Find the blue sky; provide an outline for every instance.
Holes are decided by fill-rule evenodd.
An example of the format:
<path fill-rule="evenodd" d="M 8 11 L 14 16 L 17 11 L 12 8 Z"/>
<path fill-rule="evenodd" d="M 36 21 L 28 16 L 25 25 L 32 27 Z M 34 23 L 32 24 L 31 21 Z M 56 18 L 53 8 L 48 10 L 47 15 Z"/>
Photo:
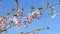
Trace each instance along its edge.
<path fill-rule="evenodd" d="M 39 31 L 39 32 L 35 34 L 60 34 L 60 5 L 56 5 L 53 7 L 55 7 L 57 11 L 56 14 L 57 14 L 56 18 L 52 19 L 50 18 L 52 17 L 41 18 L 38 20 L 39 19 L 35 19 L 33 23 L 29 25 L 29 27 L 27 29 L 23 27 L 18 28 L 18 29 L 15 27 L 10 28 L 7 32 L 7 34 L 19 34 L 20 32 L 24 32 L 24 33 L 32 30 L 33 29 L 42 27 L 46 27 L 48 25 L 50 28 L 50 30 Z M 58 0 L 19 0 L 20 6 L 18 7 L 26 9 L 24 11 L 24 12 L 27 16 L 28 12 L 30 12 L 31 9 L 30 9 L 32 5 L 35 6 L 35 10 L 37 10 L 38 7 L 42 6 L 45 11 L 45 12 L 49 12 L 51 10 L 47 9 L 46 10 L 45 4 L 49 2 L 49 3 L 53 4 L 58 3 Z M 9 10 L 15 6 L 16 6 L 16 2 L 15 4 L 14 0 L 2 0 L 4 1 L 0 2 L 0 10 L 3 8 L 5 9 L 5 14 L 3 15 L 7 15 L 6 14 Z M 0 14 L 0 16 L 3 16 L 1 15 L 2 13 L 1 11 Z"/>

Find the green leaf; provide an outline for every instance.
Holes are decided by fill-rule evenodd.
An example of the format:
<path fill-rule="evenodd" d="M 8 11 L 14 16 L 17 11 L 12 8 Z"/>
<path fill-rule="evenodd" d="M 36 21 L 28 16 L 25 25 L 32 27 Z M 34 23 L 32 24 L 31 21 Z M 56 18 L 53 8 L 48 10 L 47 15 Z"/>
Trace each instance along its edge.
<path fill-rule="evenodd" d="M 50 6 L 50 4 L 48 2 L 46 5 L 46 8 L 49 8 Z"/>
<path fill-rule="evenodd" d="M 2 16 L 2 19 L 6 19 L 6 17 L 4 16 Z"/>
<path fill-rule="evenodd" d="M 20 32 L 20 34 L 23 34 L 23 32 Z"/>
<path fill-rule="evenodd" d="M 33 18 L 37 17 L 37 14 L 35 14 L 34 13 Z"/>
<path fill-rule="evenodd" d="M 7 15 L 10 15 L 12 13 L 7 13 Z"/>
<path fill-rule="evenodd" d="M 16 14 L 12 16 L 18 16 Z"/>
<path fill-rule="evenodd" d="M 24 11 L 24 8 L 20 9 L 23 11 Z"/>
<path fill-rule="evenodd" d="M 35 30 L 40 31 L 40 29 L 38 28 Z"/>
<path fill-rule="evenodd" d="M 58 0 L 58 4 L 60 5 L 60 0 Z"/>
<path fill-rule="evenodd" d="M 34 6 L 31 6 L 31 11 L 35 10 L 34 9 Z"/>
<path fill-rule="evenodd" d="M 38 10 L 42 10 L 44 8 L 40 7 L 39 6 Z"/>
<path fill-rule="evenodd" d="M 47 29 L 51 29 L 48 27 L 47 25 Z"/>
<path fill-rule="evenodd" d="M 42 30 L 44 30 L 44 27 L 41 27 L 43 28 L 39 28 Z"/>
<path fill-rule="evenodd" d="M 54 9 L 52 9 L 52 12 L 56 12 L 56 10 Z"/>
<path fill-rule="evenodd" d="M 31 6 L 31 9 L 34 9 L 34 6 Z"/>
<path fill-rule="evenodd" d="M 18 0 L 15 0 L 15 2 L 18 2 Z"/>

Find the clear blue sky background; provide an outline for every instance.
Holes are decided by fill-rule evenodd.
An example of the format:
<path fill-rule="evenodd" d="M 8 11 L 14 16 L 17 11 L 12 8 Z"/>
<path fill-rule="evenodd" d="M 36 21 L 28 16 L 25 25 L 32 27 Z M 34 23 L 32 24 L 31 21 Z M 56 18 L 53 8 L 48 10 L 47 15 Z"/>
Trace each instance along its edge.
<path fill-rule="evenodd" d="M 50 28 L 50 30 L 39 31 L 39 32 L 35 34 L 60 34 L 60 5 L 56 5 L 53 7 L 56 7 L 57 12 L 56 13 L 57 15 L 55 19 L 51 19 L 50 17 L 44 18 L 42 18 L 38 20 L 39 19 L 35 20 L 34 21 L 32 24 L 31 23 L 27 29 L 23 27 L 18 28 L 18 29 L 15 27 L 10 28 L 7 32 L 7 34 L 19 34 L 20 32 L 24 32 L 24 33 L 32 30 L 33 29 L 42 27 L 46 27 L 48 25 Z M 31 9 L 30 8 L 32 5 L 35 6 L 36 11 L 38 7 L 42 6 L 45 11 L 45 13 L 51 11 L 49 9 L 45 9 L 46 7 L 45 8 L 45 3 L 49 3 L 48 2 L 52 4 L 58 3 L 58 0 L 19 0 L 20 6 L 20 8 L 24 8 L 24 10 L 25 8 L 24 13 L 28 14 L 26 13 L 30 12 Z M 5 8 L 5 14 L 3 15 L 7 15 L 6 14 L 9 10 L 15 6 L 16 6 L 16 2 L 15 4 L 14 0 L 2 0 L 4 1 L 0 2 L 0 10 L 1 11 L 2 7 L 3 8 Z M 2 11 L 1 13 L 0 11 L 0 15 L 1 17 L 2 15 Z"/>

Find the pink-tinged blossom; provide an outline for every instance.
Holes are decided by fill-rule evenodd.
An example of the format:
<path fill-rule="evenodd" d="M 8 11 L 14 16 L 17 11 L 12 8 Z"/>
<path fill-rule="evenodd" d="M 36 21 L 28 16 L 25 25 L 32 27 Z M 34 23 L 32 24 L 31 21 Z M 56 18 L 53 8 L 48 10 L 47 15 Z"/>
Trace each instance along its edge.
<path fill-rule="evenodd" d="M 19 18 L 22 18 L 22 10 L 18 10 L 17 14 Z"/>
<path fill-rule="evenodd" d="M 32 15 L 37 14 L 41 13 L 39 12 L 41 11 L 37 10 L 33 12 L 32 11 Z"/>

